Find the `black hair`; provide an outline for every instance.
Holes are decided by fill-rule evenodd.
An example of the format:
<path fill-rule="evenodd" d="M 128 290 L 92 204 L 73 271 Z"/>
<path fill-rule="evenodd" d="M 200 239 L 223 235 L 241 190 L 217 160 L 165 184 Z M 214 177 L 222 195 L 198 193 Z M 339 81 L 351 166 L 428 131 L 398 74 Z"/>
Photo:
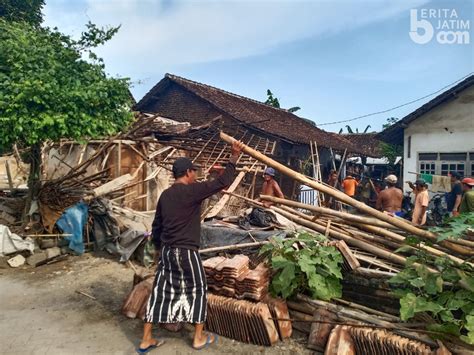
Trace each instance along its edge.
<path fill-rule="evenodd" d="M 188 171 L 187 169 L 186 171 L 175 174 L 173 172 L 174 179 L 177 179 L 182 177 L 186 175 Z"/>

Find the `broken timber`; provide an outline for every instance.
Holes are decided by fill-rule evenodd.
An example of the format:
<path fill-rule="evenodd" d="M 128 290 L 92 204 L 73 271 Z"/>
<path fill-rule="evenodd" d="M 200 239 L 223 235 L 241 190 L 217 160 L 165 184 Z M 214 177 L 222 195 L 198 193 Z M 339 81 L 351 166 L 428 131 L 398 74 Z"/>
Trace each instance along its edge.
<path fill-rule="evenodd" d="M 213 206 L 211 210 L 207 213 L 206 218 L 212 218 L 218 215 L 218 214 L 225 206 L 230 199 L 231 196 L 228 194 L 224 194 L 217 203 Z M 245 177 L 246 171 L 241 171 L 237 176 L 233 182 L 226 191 L 230 192 L 234 192 L 235 190 L 243 179 Z"/>

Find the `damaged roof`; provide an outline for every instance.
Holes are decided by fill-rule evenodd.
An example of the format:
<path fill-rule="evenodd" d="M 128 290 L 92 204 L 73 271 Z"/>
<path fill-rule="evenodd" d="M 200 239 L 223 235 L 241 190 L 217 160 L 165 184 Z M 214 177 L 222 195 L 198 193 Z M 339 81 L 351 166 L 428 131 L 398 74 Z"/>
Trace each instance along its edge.
<path fill-rule="evenodd" d="M 318 128 L 307 120 L 297 116 L 289 111 L 279 108 L 275 108 L 264 103 L 217 88 L 170 74 L 166 74 L 164 78 L 147 93 L 138 103 L 135 108 L 142 111 L 152 103 L 168 86 L 168 82 L 173 82 L 188 91 L 209 103 L 220 111 L 225 113 L 231 116 L 238 121 L 250 127 L 297 144 L 307 144 L 311 141 L 316 141 L 319 146 L 330 147 L 339 150 L 347 149 L 351 152 L 362 153 L 358 148 L 345 138 L 337 134 L 324 131 Z"/>
<path fill-rule="evenodd" d="M 363 151 L 363 155 L 376 158 L 380 158 L 384 156 L 383 155 L 381 145 L 382 142 L 376 137 L 378 133 L 372 132 L 374 133 L 357 133 L 343 134 L 343 137 L 348 140 L 354 145 L 358 147 L 359 149 Z"/>

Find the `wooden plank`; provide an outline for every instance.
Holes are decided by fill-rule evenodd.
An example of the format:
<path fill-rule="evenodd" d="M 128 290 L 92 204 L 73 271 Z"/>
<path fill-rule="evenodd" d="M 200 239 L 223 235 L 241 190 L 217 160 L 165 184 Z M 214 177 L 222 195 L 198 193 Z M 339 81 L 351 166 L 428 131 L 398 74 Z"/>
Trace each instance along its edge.
<path fill-rule="evenodd" d="M 116 170 L 115 175 L 116 177 L 120 177 L 121 173 L 121 157 L 122 143 L 120 140 L 116 146 L 117 151 L 116 154 L 117 154 L 116 161 Z"/>
<path fill-rule="evenodd" d="M 106 194 L 121 188 L 122 187 L 126 185 L 131 181 L 133 180 L 133 176 L 130 174 L 127 174 L 120 176 L 94 189 L 93 191 L 96 197 L 98 197 Z"/>
<path fill-rule="evenodd" d="M 212 218 L 216 216 L 225 206 L 229 200 L 231 196 L 229 194 L 225 194 L 213 207 L 208 213 L 207 212 L 206 218 Z M 229 192 L 233 192 L 237 188 L 244 177 L 246 173 L 246 171 L 241 171 L 237 176 L 233 182 L 226 191 Z"/>
<path fill-rule="evenodd" d="M 83 162 L 84 156 L 86 152 L 87 148 L 87 143 L 85 143 L 82 148 L 80 154 L 79 159 L 76 165 L 80 165 Z"/>
<path fill-rule="evenodd" d="M 14 188 L 14 186 L 12 177 L 10 167 L 8 160 L 5 160 L 5 164 L 6 170 L 7 175 L 8 183 L 10 190 L 13 190 Z"/>

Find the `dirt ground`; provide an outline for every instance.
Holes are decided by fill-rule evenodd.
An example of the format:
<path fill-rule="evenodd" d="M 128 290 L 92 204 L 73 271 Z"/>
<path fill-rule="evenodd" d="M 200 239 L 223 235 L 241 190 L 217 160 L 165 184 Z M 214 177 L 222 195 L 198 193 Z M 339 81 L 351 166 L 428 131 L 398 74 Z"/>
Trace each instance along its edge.
<path fill-rule="evenodd" d="M 86 254 L 79 257 L 75 256 L 54 264 L 33 268 L 25 266 L 17 269 L 11 269 L 4 258 L 0 260 L 0 354 L 6 354 L 134 354 L 141 335 L 142 321 L 128 319 L 120 314 L 120 307 L 132 284 L 133 271 L 111 259 Z M 300 334 L 291 339 L 271 347 L 263 347 L 244 344 L 226 338 L 220 337 L 217 345 L 203 351 L 207 354 L 237 353 L 242 354 L 312 354 L 305 348 L 306 338 Z M 157 328 L 153 333 L 167 342 L 163 346 L 151 352 L 151 354 L 186 354 L 195 352 L 190 348 L 192 333 L 191 328 L 187 327 L 179 333 L 173 333 Z M 93 296 L 96 301 L 76 292 L 82 291 Z"/>

